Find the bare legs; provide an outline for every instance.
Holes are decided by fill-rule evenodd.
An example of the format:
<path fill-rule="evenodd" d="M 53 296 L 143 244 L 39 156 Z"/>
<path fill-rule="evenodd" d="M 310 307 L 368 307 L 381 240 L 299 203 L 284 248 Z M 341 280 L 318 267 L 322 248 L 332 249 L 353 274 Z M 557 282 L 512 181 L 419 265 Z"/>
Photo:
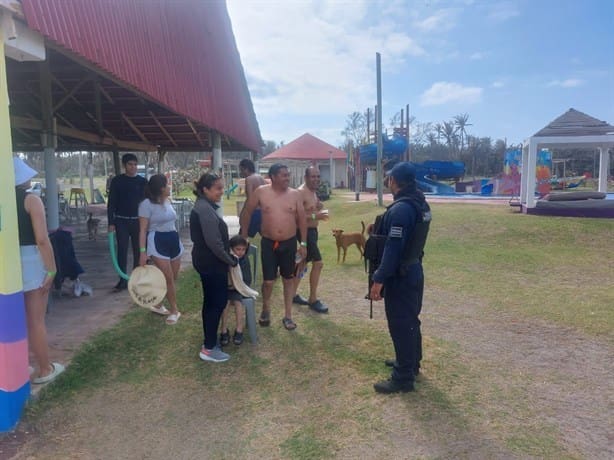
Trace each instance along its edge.
<path fill-rule="evenodd" d="M 167 292 L 166 297 L 170 306 L 170 314 L 178 314 L 175 281 L 177 280 L 181 262 L 180 258 L 172 260 L 157 258 L 159 257 L 151 256 L 156 267 L 162 271 L 165 277 L 167 288 Z"/>
<path fill-rule="evenodd" d="M 49 357 L 49 352 L 47 338 L 47 333 L 45 323 L 45 316 L 49 292 L 41 288 L 24 292 L 25 298 L 26 315 L 27 323 L 28 339 L 30 350 L 34 355 L 36 361 L 39 367 L 39 377 L 43 377 L 49 374 L 53 371 Z"/>
<path fill-rule="evenodd" d="M 318 299 L 317 295 L 317 291 L 319 283 L 320 276 L 323 268 L 323 261 L 316 261 L 312 262 L 312 266 L 309 278 L 310 290 L 308 302 L 313 303 Z M 296 277 L 294 281 L 294 287 L 293 296 L 298 293 L 298 287 L 300 283 L 300 278 Z M 302 271 L 305 268 L 299 267 Z"/>
<path fill-rule="evenodd" d="M 291 320 L 292 316 L 292 301 L 294 294 L 295 287 L 294 284 L 294 278 L 282 278 L 283 288 L 283 293 L 285 313 L 285 317 Z"/>
<path fill-rule="evenodd" d="M 294 278 L 282 278 L 285 318 L 292 319 L 292 301 L 295 291 L 295 283 Z M 265 280 L 262 287 L 263 299 L 263 312 L 270 313 L 271 308 L 270 303 L 273 287 L 275 280 Z"/>
<path fill-rule="evenodd" d="M 270 313 L 271 310 L 270 303 L 273 287 L 275 280 L 265 280 L 262 285 L 263 303 L 263 312 Z"/>
<path fill-rule="evenodd" d="M 228 320 L 230 307 L 234 307 L 235 312 L 236 316 L 236 332 L 242 333 L 244 329 L 245 319 L 245 314 L 243 306 L 240 301 L 230 301 L 224 311 L 222 315 L 221 324 L 221 331 L 225 333 L 228 328 Z"/>

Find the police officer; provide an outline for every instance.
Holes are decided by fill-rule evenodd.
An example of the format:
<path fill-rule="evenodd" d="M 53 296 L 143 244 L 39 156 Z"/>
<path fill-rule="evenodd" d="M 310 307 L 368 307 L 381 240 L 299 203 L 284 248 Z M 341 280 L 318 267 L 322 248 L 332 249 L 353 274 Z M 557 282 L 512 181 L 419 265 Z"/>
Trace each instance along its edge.
<path fill-rule="evenodd" d="M 374 384 L 375 391 L 381 393 L 392 393 L 413 391 L 415 375 L 418 371 L 421 352 L 420 322 L 418 316 L 421 310 L 424 276 L 421 262 L 431 219 L 430 209 L 422 193 L 417 188 L 414 166 L 407 162 L 397 163 L 387 174 L 387 185 L 393 194 L 395 200 L 387 209 L 377 233 L 381 235 L 387 235 L 380 265 L 373 275 L 373 283 L 370 290 L 370 299 L 381 300 L 383 296 L 390 335 L 394 346 L 396 357 L 390 379 Z"/>

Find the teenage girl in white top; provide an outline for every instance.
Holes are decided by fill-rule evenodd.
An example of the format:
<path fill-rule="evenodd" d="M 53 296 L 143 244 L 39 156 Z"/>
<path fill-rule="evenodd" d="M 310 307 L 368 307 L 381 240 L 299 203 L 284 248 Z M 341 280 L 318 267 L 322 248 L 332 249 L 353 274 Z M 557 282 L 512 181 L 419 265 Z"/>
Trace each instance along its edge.
<path fill-rule="evenodd" d="M 157 314 L 168 315 L 165 322 L 170 325 L 175 324 L 181 315 L 177 307 L 175 282 L 179 272 L 182 254 L 184 249 L 175 226 L 176 214 L 169 199 L 170 189 L 167 185 L 167 178 L 160 173 L 151 177 L 145 190 L 146 199 L 141 202 L 138 209 L 140 231 L 139 238 L 139 244 L 140 256 L 139 265 L 144 266 L 150 256 L 156 267 L 162 271 L 166 279 L 167 291 L 166 297 L 170 305 L 170 311 L 161 305 L 151 309 Z"/>

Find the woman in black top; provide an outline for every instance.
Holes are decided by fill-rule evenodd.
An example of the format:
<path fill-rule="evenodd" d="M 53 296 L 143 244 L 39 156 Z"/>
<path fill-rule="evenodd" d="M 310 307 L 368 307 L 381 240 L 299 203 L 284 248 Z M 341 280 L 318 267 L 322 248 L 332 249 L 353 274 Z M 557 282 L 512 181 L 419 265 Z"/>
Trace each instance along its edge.
<path fill-rule="evenodd" d="M 30 185 L 30 180 L 38 173 L 19 158 L 13 157 L 16 188 L 16 198 L 22 277 L 26 315 L 29 347 L 38 365 L 38 371 L 32 378 L 32 383 L 39 384 L 50 382 L 63 372 L 65 368 L 61 363 L 50 362 L 45 319 L 48 297 L 57 270 L 52 246 L 48 236 L 44 205 L 38 195 L 26 192 Z"/>
<path fill-rule="evenodd" d="M 222 179 L 215 174 L 205 173 L 195 184 L 197 199 L 190 216 L 190 232 L 193 243 L 192 256 L 192 262 L 201 279 L 203 290 L 203 298 L 202 315 L 204 338 L 204 342 L 199 355 L 203 361 L 222 362 L 227 360 L 231 357 L 222 351 L 217 344 L 217 332 L 222 313 L 227 303 L 228 270 L 230 266 L 236 266 L 238 262 L 236 257 L 230 255 L 228 228 L 221 216 L 217 214 L 218 204 L 224 192 Z"/>

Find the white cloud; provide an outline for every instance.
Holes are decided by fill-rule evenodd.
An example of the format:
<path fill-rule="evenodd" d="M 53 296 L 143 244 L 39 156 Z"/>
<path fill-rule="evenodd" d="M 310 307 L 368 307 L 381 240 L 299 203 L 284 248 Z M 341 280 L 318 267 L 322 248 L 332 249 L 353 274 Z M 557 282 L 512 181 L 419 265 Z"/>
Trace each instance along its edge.
<path fill-rule="evenodd" d="M 571 78 L 573 79 L 559 80 L 552 80 L 545 86 L 550 87 L 572 88 L 576 87 L 581 86 L 585 83 L 584 80 L 579 79 L 575 79 Z"/>
<path fill-rule="evenodd" d="M 483 89 L 479 87 L 467 87 L 457 83 L 443 81 L 435 83 L 421 95 L 421 106 L 431 106 L 440 105 L 453 102 L 460 102 L 468 104 L 475 103 L 480 101 Z"/>
<path fill-rule="evenodd" d="M 487 54 L 488 53 L 480 52 L 474 52 L 469 56 L 470 60 L 481 60 L 486 58 Z"/>
<path fill-rule="evenodd" d="M 426 51 L 407 31 L 406 23 L 396 20 L 398 12 L 391 4 L 389 14 L 373 16 L 373 8 L 381 13 L 382 9 L 369 0 L 346 3 L 333 0 L 317 2 L 246 2 L 238 0 L 228 0 L 227 5 L 257 116 L 268 114 L 306 115 L 322 113 L 344 115 L 362 107 L 371 105 L 375 78 L 375 52 L 381 52 L 383 65 L 394 67 L 411 57 L 426 56 Z"/>
<path fill-rule="evenodd" d="M 518 16 L 520 16 L 520 12 L 515 4 L 509 1 L 505 1 L 497 3 L 488 5 L 489 10 L 488 13 L 488 18 L 494 22 L 503 22 Z"/>
<path fill-rule="evenodd" d="M 506 85 L 505 84 L 503 81 L 499 80 L 493 82 L 491 84 L 492 89 L 493 88 L 502 88 Z"/>
<path fill-rule="evenodd" d="M 414 27 L 424 32 L 436 32 L 450 30 L 456 25 L 456 16 L 457 10 L 450 8 L 448 9 L 442 9 L 437 11 L 433 14 L 423 19 L 414 21 Z"/>

